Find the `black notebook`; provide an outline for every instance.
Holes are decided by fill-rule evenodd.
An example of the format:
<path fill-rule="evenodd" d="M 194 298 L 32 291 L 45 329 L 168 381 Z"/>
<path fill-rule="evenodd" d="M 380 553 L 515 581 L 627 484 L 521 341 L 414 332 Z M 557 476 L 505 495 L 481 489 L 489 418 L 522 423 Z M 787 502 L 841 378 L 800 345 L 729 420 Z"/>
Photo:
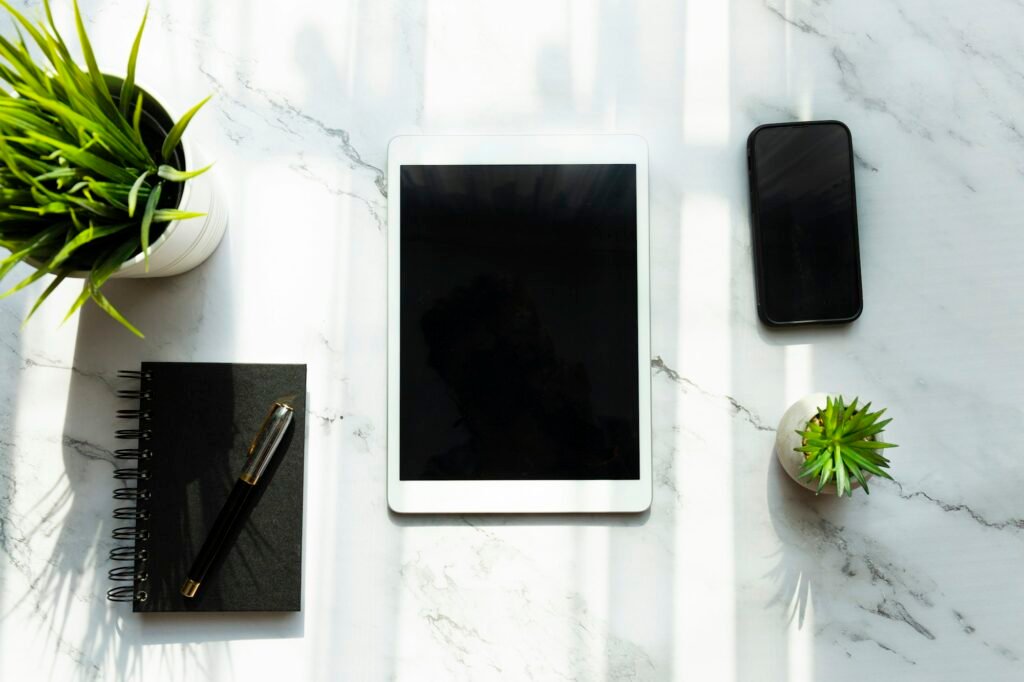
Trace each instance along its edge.
<path fill-rule="evenodd" d="M 306 365 L 190 363 L 142 363 L 140 370 L 123 372 L 119 376 L 138 382 L 135 386 L 117 391 L 122 397 L 139 401 L 137 406 L 119 411 L 119 417 L 138 421 L 137 428 L 119 429 L 117 438 L 137 440 L 137 447 L 119 448 L 115 455 L 127 465 L 114 472 L 121 485 L 115 492 L 115 518 L 128 522 L 114 530 L 114 539 L 124 541 L 110 552 L 115 565 L 109 577 L 119 583 L 107 593 L 113 601 L 131 601 L 135 612 L 204 611 L 297 611 L 301 609 L 302 544 Z M 294 419 L 243 512 L 243 519 L 220 555 L 195 598 L 187 599 L 179 593 L 186 574 L 242 469 L 250 445 L 275 399 L 293 395 Z"/>

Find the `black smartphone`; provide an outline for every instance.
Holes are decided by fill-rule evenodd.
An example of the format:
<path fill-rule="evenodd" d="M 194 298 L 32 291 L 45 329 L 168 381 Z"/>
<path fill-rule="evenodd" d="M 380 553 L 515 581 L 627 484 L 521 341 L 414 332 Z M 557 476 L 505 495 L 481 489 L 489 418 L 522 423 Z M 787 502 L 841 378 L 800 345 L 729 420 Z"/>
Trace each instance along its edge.
<path fill-rule="evenodd" d="M 757 307 L 760 319 L 770 326 L 853 322 L 861 313 L 863 307 L 857 222 L 852 137 L 848 127 L 837 120 L 760 125 L 748 136 L 747 149 Z"/>

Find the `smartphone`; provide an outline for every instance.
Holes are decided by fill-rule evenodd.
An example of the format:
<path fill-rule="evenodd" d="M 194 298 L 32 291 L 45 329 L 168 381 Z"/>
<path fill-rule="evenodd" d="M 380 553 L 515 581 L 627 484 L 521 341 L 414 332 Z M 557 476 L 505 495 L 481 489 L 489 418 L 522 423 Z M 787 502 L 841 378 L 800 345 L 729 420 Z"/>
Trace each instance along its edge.
<path fill-rule="evenodd" d="M 747 148 L 754 264 L 758 316 L 769 326 L 851 322 L 860 316 L 863 307 L 857 223 L 852 136 L 847 126 L 837 120 L 760 125 L 749 134 Z"/>

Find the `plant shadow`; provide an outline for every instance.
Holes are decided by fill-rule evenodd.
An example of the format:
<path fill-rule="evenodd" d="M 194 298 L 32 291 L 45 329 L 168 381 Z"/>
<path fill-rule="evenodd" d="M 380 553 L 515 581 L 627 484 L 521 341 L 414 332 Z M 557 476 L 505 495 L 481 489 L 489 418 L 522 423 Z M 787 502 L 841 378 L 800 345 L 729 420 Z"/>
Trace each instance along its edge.
<path fill-rule="evenodd" d="M 845 514 L 852 501 L 827 494 L 818 495 L 792 481 L 779 462 L 773 450 L 766 485 L 769 517 L 779 543 L 778 550 L 771 556 L 775 564 L 766 576 L 775 586 L 775 591 L 768 603 L 769 607 L 784 609 L 786 623 L 803 630 L 816 596 L 816 590 L 823 589 L 822 572 L 832 573 L 832 568 L 821 564 L 824 554 L 838 552 L 844 559 L 838 579 L 854 576 L 853 560 L 842 534 Z"/>
<path fill-rule="evenodd" d="M 172 278 L 108 282 L 103 291 L 119 310 L 148 336 L 140 341 L 92 304 L 85 305 L 80 313 L 62 434 L 65 475 L 48 497 L 43 519 L 60 513 L 63 518 L 56 543 L 32 592 L 41 597 L 38 609 L 46 615 L 46 628 L 60 642 L 68 637 L 73 605 L 76 619 L 80 618 L 82 594 L 87 605 L 85 635 L 73 645 L 91 665 L 76 668 L 80 679 L 91 679 L 101 670 L 113 670 L 117 679 L 131 680 L 144 678 L 143 649 L 158 646 L 164 658 L 173 655 L 184 661 L 219 653 L 209 642 L 276 637 L 301 637 L 305 629 L 302 614 L 230 614 L 216 613 L 132 614 L 130 604 L 107 604 L 106 589 L 122 583 L 109 582 L 107 572 L 116 565 L 108 558 L 112 549 L 132 542 L 112 539 L 113 529 L 133 523 L 112 518 L 113 507 L 133 504 L 112 499 L 112 489 L 133 483 L 111 479 L 114 469 L 135 466 L 133 461 L 116 459 L 115 449 L 134 446 L 134 442 L 115 440 L 116 429 L 133 427 L 133 423 L 115 418 L 117 409 L 134 409 L 138 404 L 116 396 L 116 390 L 135 388 L 136 381 L 116 377 L 118 369 L 137 370 L 142 361 L 230 360 L 233 336 L 230 315 L 217 315 L 221 308 L 230 308 L 232 289 L 229 279 L 230 244 L 227 237 L 212 257 L 193 271 Z M 207 294 L 211 288 L 218 289 L 215 305 Z"/>

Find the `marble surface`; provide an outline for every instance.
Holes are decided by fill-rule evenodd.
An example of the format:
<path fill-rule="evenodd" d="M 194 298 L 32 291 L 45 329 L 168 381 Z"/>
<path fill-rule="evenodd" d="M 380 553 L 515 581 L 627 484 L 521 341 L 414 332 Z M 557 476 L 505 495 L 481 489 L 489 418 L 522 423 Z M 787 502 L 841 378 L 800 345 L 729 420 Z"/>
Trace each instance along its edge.
<path fill-rule="evenodd" d="M 728 2 L 246 2 L 242 0 L 156 0 L 152 7 L 137 78 L 179 110 L 211 92 L 215 99 L 193 122 L 196 140 L 213 160 L 232 219 L 224 244 L 200 269 L 170 280 L 115 283 L 106 293 L 148 336 L 137 341 L 91 306 L 60 327 L 75 288 L 66 286 L 21 330 L 32 292 L 0 303 L 0 680 L 487 680 L 1018 680 L 1024 678 L 1024 461 L 1019 454 L 1024 331 L 1024 8 L 1018 0 L 732 0 Z M 385 167 L 387 141 L 398 133 L 637 132 L 650 142 L 655 503 L 643 516 L 399 518 L 388 513 L 385 497 Z M 136 616 L 106 602 L 116 371 L 143 359 L 308 362 L 310 398 L 304 612 L 293 616 Z M 854 130 L 866 306 L 862 319 L 843 328 L 776 332 L 758 326 L 753 301 L 744 147 L 748 130 L 765 121 L 841 118 Z M 791 401 L 815 389 L 857 394 L 891 409 L 895 483 L 877 482 L 870 497 L 818 499 L 787 481 L 771 455 L 775 424 Z M 102 66 L 120 69 L 143 5 L 135 0 L 82 0 Z M 72 36 L 69 2 L 55 1 L 58 22 Z M 271 326 L 263 325 L 266 304 L 276 309 Z"/>

